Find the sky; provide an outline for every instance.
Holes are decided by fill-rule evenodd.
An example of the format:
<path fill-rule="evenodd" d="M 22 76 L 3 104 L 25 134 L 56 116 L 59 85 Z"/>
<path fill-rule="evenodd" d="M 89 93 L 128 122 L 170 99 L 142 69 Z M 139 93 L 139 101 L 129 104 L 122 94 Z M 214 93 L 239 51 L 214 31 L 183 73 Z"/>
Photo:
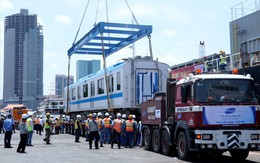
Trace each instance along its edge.
<path fill-rule="evenodd" d="M 242 0 L 151 0 L 127 0 L 130 7 L 139 24 L 142 25 L 152 25 L 153 31 L 151 36 L 153 57 L 159 61 L 167 63 L 170 66 L 191 60 L 199 57 L 199 42 L 204 41 L 205 45 L 206 55 L 218 53 L 220 49 L 230 53 L 230 46 L 229 23 L 232 19 L 231 8 L 244 1 Z M 0 0 L 0 100 L 3 96 L 3 90 L 4 26 L 4 21 L 5 17 L 13 14 L 20 13 L 20 9 L 28 9 L 30 14 L 37 14 L 39 23 L 43 25 L 44 43 L 44 95 L 54 94 L 55 74 L 68 74 L 67 69 L 68 61 L 67 50 L 71 47 L 73 43 L 87 4 L 88 0 Z M 107 21 L 115 23 L 124 23 L 131 24 L 132 20 L 132 16 L 125 0 L 90 0 L 89 4 L 76 41 L 83 37 L 86 33 L 92 29 L 94 24 L 103 21 Z M 107 66 L 114 64 L 122 58 L 133 57 L 133 51 L 129 46 L 107 57 Z M 83 55 L 73 54 L 71 60 L 70 74 L 76 78 L 76 60 L 87 60 L 98 59 L 102 60 L 101 56 Z M 135 43 L 135 55 L 145 56 L 149 55 L 149 47 L 148 39 L 145 37 Z M 253 8 L 256 0 L 248 0 L 247 5 Z M 239 10 L 236 16 L 239 16 Z"/>

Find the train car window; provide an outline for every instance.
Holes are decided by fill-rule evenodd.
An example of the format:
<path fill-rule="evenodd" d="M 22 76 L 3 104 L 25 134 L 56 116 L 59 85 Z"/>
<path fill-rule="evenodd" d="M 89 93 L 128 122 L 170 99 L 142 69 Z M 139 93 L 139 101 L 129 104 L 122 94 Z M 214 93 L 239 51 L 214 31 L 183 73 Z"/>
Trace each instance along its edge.
<path fill-rule="evenodd" d="M 81 86 L 78 86 L 77 90 L 78 98 L 79 99 L 81 99 Z"/>
<path fill-rule="evenodd" d="M 104 78 L 100 79 L 98 81 L 98 94 L 103 94 L 104 92 Z"/>
<path fill-rule="evenodd" d="M 72 100 L 76 100 L 76 91 L 74 87 L 72 90 Z"/>
<path fill-rule="evenodd" d="M 91 83 L 91 96 L 94 96 L 95 94 L 95 84 L 93 80 Z"/>
<path fill-rule="evenodd" d="M 113 75 L 109 75 L 108 78 L 109 92 L 113 92 L 114 91 L 113 87 L 114 89 L 113 85 L 114 87 L 114 80 Z"/>
<path fill-rule="evenodd" d="M 117 72 L 117 90 L 120 90 L 121 88 L 121 76 L 120 72 Z"/>
<path fill-rule="evenodd" d="M 84 84 L 83 87 L 83 95 L 84 99 L 86 97 L 88 97 L 88 84 Z"/>

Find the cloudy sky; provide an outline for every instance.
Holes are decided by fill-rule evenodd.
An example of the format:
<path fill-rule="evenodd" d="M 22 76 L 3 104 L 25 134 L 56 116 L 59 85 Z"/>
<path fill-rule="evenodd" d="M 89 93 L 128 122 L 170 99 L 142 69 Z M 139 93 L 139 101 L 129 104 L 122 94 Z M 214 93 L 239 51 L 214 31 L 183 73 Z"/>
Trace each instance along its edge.
<path fill-rule="evenodd" d="M 167 62 L 170 66 L 180 63 L 199 57 L 199 42 L 204 40 L 206 47 L 206 55 L 216 53 L 220 50 L 224 50 L 228 53 L 230 52 L 229 23 L 232 19 L 231 8 L 245 0 L 162 0 L 126 0 L 140 25 L 153 25 L 152 42 L 153 56 L 162 62 Z M 9 15 L 19 13 L 22 8 L 29 10 L 29 14 L 37 14 L 39 23 L 43 25 L 44 41 L 44 95 L 54 94 L 54 84 L 55 74 L 67 74 L 67 66 L 68 60 L 67 55 L 67 51 L 71 46 L 74 40 L 88 0 L 0 0 L 0 82 L 0 100 L 3 95 L 3 76 L 4 18 Z M 131 23 L 132 17 L 125 0 L 90 0 L 90 2 L 77 39 L 78 40 L 92 28 L 94 24 L 102 21 L 106 21 L 118 23 Z M 121 58 L 132 57 L 133 53 L 129 46 L 112 55 L 107 58 L 108 65 L 115 63 Z M 144 56 L 149 55 L 148 42 L 148 38 L 144 38 L 135 44 L 135 55 L 139 55 Z M 71 61 L 71 74 L 75 76 L 76 72 L 76 60 L 83 59 L 87 60 L 96 59 L 101 59 L 101 57 L 87 55 L 73 55 Z M 254 8 L 255 0 L 248 0 L 247 4 L 250 8 Z M 237 11 L 237 17 L 242 12 Z M 105 11 L 108 7 L 108 12 Z"/>

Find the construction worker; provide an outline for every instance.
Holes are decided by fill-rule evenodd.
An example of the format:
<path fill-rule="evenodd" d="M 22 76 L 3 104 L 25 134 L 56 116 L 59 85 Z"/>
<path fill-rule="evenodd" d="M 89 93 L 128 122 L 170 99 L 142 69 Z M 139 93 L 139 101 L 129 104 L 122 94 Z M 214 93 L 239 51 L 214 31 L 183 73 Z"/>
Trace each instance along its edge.
<path fill-rule="evenodd" d="M 125 123 L 123 128 L 124 128 L 125 133 L 126 137 L 126 143 L 125 148 L 132 148 L 132 144 L 134 135 L 136 129 L 136 125 L 133 120 L 133 115 L 129 115 L 128 119 Z"/>
<path fill-rule="evenodd" d="M 117 117 L 112 123 L 112 135 L 111 148 L 113 148 L 114 143 L 115 139 L 117 139 L 118 147 L 119 150 L 121 147 L 121 134 L 123 121 L 121 119 L 121 114 L 119 113 L 117 113 Z"/>
<path fill-rule="evenodd" d="M 220 54 L 220 64 L 219 62 L 220 70 L 223 71 L 224 71 L 227 63 L 225 52 L 225 51 L 220 50 L 219 52 Z"/>
<path fill-rule="evenodd" d="M 76 127 L 74 127 L 75 131 L 75 141 L 76 143 L 80 143 L 79 139 L 80 137 L 82 127 L 81 124 L 80 119 L 81 121 L 81 115 L 77 115 L 74 126 Z"/>
<path fill-rule="evenodd" d="M 10 118 L 12 118 L 11 114 L 8 114 L 6 120 L 5 118 L 3 126 L 5 135 L 4 136 L 4 148 L 12 148 L 11 144 L 12 130 L 13 126 L 12 123 L 13 125 L 13 120 Z"/>
<path fill-rule="evenodd" d="M 132 145 L 133 147 L 136 146 L 137 142 L 137 138 L 138 130 L 136 129 L 134 133 L 134 135 Z M 133 119 L 133 124 L 134 122 L 137 129 L 138 124 L 137 123 L 135 114 L 132 115 Z"/>
<path fill-rule="evenodd" d="M 41 133 L 43 130 L 44 122 L 42 114 L 40 117 L 39 124 L 39 135 L 43 135 Z"/>
<path fill-rule="evenodd" d="M 3 128 L 4 120 L 1 116 L 0 119 L 0 134 L 1 134 L 2 130 L 4 134 Z"/>
<path fill-rule="evenodd" d="M 140 120 L 137 127 L 137 133 L 138 131 L 137 138 L 137 146 L 141 147 L 142 145 L 142 132 L 143 128 L 142 123 Z"/>
<path fill-rule="evenodd" d="M 88 126 L 89 120 L 93 119 L 92 118 L 92 114 L 88 114 L 88 117 L 85 123 L 85 131 L 88 131 Z M 86 134 L 86 141 L 90 140 L 89 139 L 89 135 L 88 132 L 84 133 Z"/>
<path fill-rule="evenodd" d="M 92 149 L 92 141 L 95 140 L 95 149 L 100 149 L 98 148 L 99 134 L 99 129 L 98 124 L 96 120 L 96 115 L 95 112 L 92 116 L 92 118 L 93 119 L 89 120 L 88 125 L 88 133 L 90 137 L 89 138 L 89 149 Z"/>
<path fill-rule="evenodd" d="M 125 132 L 123 127 L 126 121 L 126 114 L 123 114 L 122 117 L 121 121 L 122 119 L 122 125 L 121 138 L 121 145 L 124 146 L 125 146 L 125 141 L 126 143 L 125 136 Z"/>
<path fill-rule="evenodd" d="M 37 133 L 38 135 L 39 131 L 40 126 L 39 128 L 40 120 L 39 115 L 37 115 L 36 118 L 34 127 L 36 131 L 36 135 Z"/>
<path fill-rule="evenodd" d="M 22 114 L 22 120 L 19 124 L 18 126 L 20 133 L 20 140 L 17 150 L 18 153 L 26 153 L 25 151 L 27 139 L 28 131 L 27 120 L 27 116 L 28 118 L 27 114 Z"/>
<path fill-rule="evenodd" d="M 98 112 L 97 117 L 98 115 L 97 120 L 97 121 L 99 129 L 100 144 L 100 147 L 103 147 L 103 143 L 104 137 L 103 139 L 104 131 L 104 124 L 102 118 L 102 113 L 100 112 Z"/>
<path fill-rule="evenodd" d="M 43 140 L 47 143 L 45 144 L 52 144 L 50 142 L 51 128 L 52 122 L 50 118 L 50 113 L 46 113 L 46 117 L 44 125 L 45 131 L 46 132 L 45 137 Z"/>
<path fill-rule="evenodd" d="M 108 143 L 109 144 L 110 144 L 111 138 L 111 127 L 112 121 L 109 117 L 109 113 L 107 111 L 105 114 L 105 118 L 103 119 L 104 127 L 104 144 Z"/>
<path fill-rule="evenodd" d="M 61 120 L 61 132 L 63 135 L 65 128 L 65 123 L 66 119 L 65 115 L 62 115 Z"/>
<path fill-rule="evenodd" d="M 54 130 L 54 126 L 55 122 L 54 115 L 51 115 L 51 123 L 52 121 L 51 126 L 51 130 L 50 128 L 51 134 L 55 133 L 52 131 Z"/>
<path fill-rule="evenodd" d="M 60 124 L 59 117 L 56 117 L 55 120 L 55 134 L 59 134 L 60 126 Z"/>
<path fill-rule="evenodd" d="M 33 126 L 32 113 L 28 113 L 27 123 L 28 129 L 28 135 L 27 146 L 34 146 L 32 144 L 33 130 L 34 127 Z"/>

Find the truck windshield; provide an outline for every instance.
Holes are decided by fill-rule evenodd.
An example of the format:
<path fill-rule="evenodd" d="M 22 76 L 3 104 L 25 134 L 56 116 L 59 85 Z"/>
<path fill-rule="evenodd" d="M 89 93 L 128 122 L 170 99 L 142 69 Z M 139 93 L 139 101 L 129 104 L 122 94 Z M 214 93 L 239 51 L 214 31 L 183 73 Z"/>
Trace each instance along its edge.
<path fill-rule="evenodd" d="M 253 81 L 249 80 L 227 79 L 203 79 L 205 80 L 200 80 L 196 81 L 194 86 L 195 90 L 195 100 L 196 102 L 209 103 L 246 103 L 257 102 L 256 94 L 255 91 Z"/>

